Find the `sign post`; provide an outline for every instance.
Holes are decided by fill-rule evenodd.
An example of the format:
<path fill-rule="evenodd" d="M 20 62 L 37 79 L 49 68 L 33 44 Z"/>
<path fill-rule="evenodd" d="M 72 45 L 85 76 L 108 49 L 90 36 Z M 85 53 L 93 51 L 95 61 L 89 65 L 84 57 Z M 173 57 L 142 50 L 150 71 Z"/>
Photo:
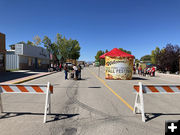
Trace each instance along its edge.
<path fill-rule="evenodd" d="M 95 62 L 95 66 L 98 67 L 99 67 L 98 70 L 98 78 L 100 75 L 100 62 Z"/>

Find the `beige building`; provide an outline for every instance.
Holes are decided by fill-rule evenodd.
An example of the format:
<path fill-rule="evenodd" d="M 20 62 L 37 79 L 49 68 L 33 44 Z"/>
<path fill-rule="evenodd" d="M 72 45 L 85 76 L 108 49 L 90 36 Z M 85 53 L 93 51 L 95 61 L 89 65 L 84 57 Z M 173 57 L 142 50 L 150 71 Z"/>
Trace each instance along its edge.
<path fill-rule="evenodd" d="M 5 65 L 6 59 L 5 60 L 6 56 L 5 58 L 6 52 L 5 39 L 5 34 L 1 33 L 0 34 L 0 72 L 3 71 L 7 70 L 5 69 Z"/>
<path fill-rule="evenodd" d="M 180 73 L 180 54 L 179 56 L 179 75 Z"/>
<path fill-rule="evenodd" d="M 20 69 L 25 70 L 23 69 L 30 70 L 34 70 L 38 69 L 47 70 L 49 66 L 49 60 L 50 62 L 49 54 L 47 50 L 41 47 L 29 45 L 23 44 L 15 44 L 15 50 L 8 50 L 6 56 L 6 70 L 13 70 Z"/>

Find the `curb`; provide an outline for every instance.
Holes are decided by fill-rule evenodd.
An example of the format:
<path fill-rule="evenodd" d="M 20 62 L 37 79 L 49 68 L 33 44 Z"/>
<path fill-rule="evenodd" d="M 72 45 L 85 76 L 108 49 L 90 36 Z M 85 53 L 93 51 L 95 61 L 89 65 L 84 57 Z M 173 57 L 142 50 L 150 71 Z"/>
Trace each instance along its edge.
<path fill-rule="evenodd" d="M 17 84 L 29 81 L 35 79 L 49 75 L 56 73 L 56 71 L 54 71 L 51 73 L 39 76 L 36 77 L 23 80 L 12 83 L 13 84 Z"/>
<path fill-rule="evenodd" d="M 173 74 L 169 74 L 159 73 L 157 72 L 156 74 L 160 76 L 175 77 L 180 77 L 180 75 Z"/>
<path fill-rule="evenodd" d="M 56 73 L 56 71 L 54 71 L 48 74 L 45 74 L 40 76 L 36 76 L 31 78 L 23 79 L 22 77 L 22 80 L 12 82 L 12 83 L 10 81 L 10 84 L 19 84 L 25 82 L 35 79 L 49 75 Z M 0 83 L 1 84 L 9 82 L 8 81 Z M 20 78 L 19 77 L 19 79 L 20 79 Z"/>

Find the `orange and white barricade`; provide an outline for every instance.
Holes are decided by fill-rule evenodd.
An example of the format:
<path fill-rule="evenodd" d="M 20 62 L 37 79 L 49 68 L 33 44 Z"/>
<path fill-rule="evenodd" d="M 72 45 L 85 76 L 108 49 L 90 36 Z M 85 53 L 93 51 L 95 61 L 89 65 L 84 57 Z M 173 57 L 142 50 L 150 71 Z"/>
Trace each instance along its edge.
<path fill-rule="evenodd" d="M 42 122 L 46 123 L 47 112 L 47 110 L 50 115 L 51 111 L 51 95 L 53 92 L 53 87 L 48 81 L 48 84 L 0 84 L 0 106 L 1 112 L 3 112 L 3 108 L 1 94 L 4 93 L 8 93 L 12 94 L 15 93 L 19 93 L 36 94 L 46 94 L 45 105 L 44 117 L 44 121 Z"/>
<path fill-rule="evenodd" d="M 140 81 L 139 84 L 140 85 L 134 85 L 134 90 L 137 92 L 136 95 L 134 107 L 134 109 L 133 113 L 141 113 L 142 117 L 142 121 L 145 122 L 144 104 L 143 95 L 144 94 L 175 94 L 180 93 L 180 85 L 176 84 L 147 84 L 143 85 Z"/>

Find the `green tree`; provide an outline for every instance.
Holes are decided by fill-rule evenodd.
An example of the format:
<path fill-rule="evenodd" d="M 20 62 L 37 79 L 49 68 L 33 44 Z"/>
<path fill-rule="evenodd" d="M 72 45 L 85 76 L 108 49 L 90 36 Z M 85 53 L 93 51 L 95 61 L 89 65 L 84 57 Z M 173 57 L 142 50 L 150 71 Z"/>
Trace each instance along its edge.
<path fill-rule="evenodd" d="M 47 37 L 49 36 L 44 36 L 43 41 L 42 39 L 42 43 L 43 43 L 45 48 L 47 49 L 49 53 L 52 53 L 52 47 L 51 49 L 52 44 L 51 40 Z"/>
<path fill-rule="evenodd" d="M 69 44 L 67 39 L 64 37 L 62 39 L 62 35 L 58 33 L 56 36 L 56 39 L 55 44 L 57 44 L 58 50 L 58 55 L 60 55 L 61 56 L 63 61 L 67 61 L 65 60 L 68 59 L 70 56 L 70 52 L 69 54 L 70 50 L 70 44 Z"/>
<path fill-rule="evenodd" d="M 135 63 L 140 63 L 140 60 L 136 59 L 135 58 Z"/>
<path fill-rule="evenodd" d="M 106 49 L 105 53 L 107 53 L 109 51 Z"/>
<path fill-rule="evenodd" d="M 142 57 L 141 57 L 140 61 L 151 61 L 151 55 L 146 55 Z"/>
<path fill-rule="evenodd" d="M 48 36 L 44 36 L 43 41 L 42 39 L 42 44 L 43 42 L 44 46 L 48 51 L 50 53 L 53 55 L 53 62 L 54 64 L 57 60 L 58 62 L 57 54 L 58 56 L 58 46 L 54 43 L 51 42 L 51 38 L 50 40 Z"/>
<path fill-rule="evenodd" d="M 62 35 L 58 33 L 56 36 L 55 42 L 52 43 L 50 39 L 46 36 L 44 36 L 44 38 L 42 42 L 49 52 L 53 54 L 56 59 L 62 61 L 60 62 L 65 62 L 67 58 L 68 59 L 79 59 L 80 55 L 80 50 L 81 48 L 78 41 L 76 40 L 72 40 L 71 37 L 68 41 L 65 37 L 62 37 Z"/>
<path fill-rule="evenodd" d="M 120 48 L 118 49 L 126 53 L 131 54 L 131 51 L 128 51 L 122 48 Z"/>
<path fill-rule="evenodd" d="M 70 48 L 69 51 L 70 49 L 69 54 L 69 58 L 72 59 L 79 59 L 80 55 L 80 49 L 81 49 L 78 41 L 76 40 L 71 40 L 71 39 L 67 42 L 70 44 Z"/>
<path fill-rule="evenodd" d="M 151 60 L 152 64 L 157 64 L 158 62 L 158 58 L 160 54 L 160 51 L 159 46 L 158 48 L 157 46 L 155 50 L 152 50 L 151 55 Z"/>
<path fill-rule="evenodd" d="M 34 44 L 35 45 L 37 46 L 41 44 L 41 38 L 37 35 L 33 38 Z"/>
<path fill-rule="evenodd" d="M 28 40 L 27 43 L 27 45 L 34 45 L 34 43 Z"/>
<path fill-rule="evenodd" d="M 71 37 L 68 41 L 65 37 L 62 37 L 62 35 L 58 33 L 56 36 L 56 39 L 54 43 L 51 43 L 51 41 L 47 36 L 45 37 L 44 38 L 43 42 L 45 47 L 56 56 L 56 58 L 60 59 L 63 63 L 64 61 L 65 63 L 66 59 L 79 59 L 80 55 L 80 49 L 81 49 L 78 41 L 76 40 L 72 40 Z"/>
<path fill-rule="evenodd" d="M 104 54 L 104 51 L 100 50 L 99 50 L 96 55 L 95 57 L 95 61 L 98 62 L 100 62 L 100 65 L 105 65 L 105 59 L 100 59 L 99 57 Z"/>

